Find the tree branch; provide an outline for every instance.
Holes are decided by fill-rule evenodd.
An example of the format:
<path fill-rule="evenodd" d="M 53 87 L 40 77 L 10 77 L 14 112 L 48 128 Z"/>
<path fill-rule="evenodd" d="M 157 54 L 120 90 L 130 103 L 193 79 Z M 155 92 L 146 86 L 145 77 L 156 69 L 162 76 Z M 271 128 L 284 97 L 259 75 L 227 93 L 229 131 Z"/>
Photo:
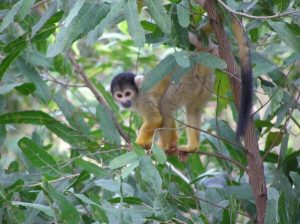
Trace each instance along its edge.
<path fill-rule="evenodd" d="M 113 122 L 119 133 L 123 138 L 126 142 L 126 143 L 131 144 L 131 141 L 129 137 L 125 132 L 117 121 L 117 120 L 114 114 L 110 108 L 108 106 L 106 102 L 92 83 L 88 78 L 86 74 L 79 64 L 77 62 L 73 53 L 70 52 L 69 54 L 69 58 L 71 62 L 75 68 L 75 72 L 77 72 L 82 78 L 87 88 L 89 88 L 92 93 L 93 93 L 97 100 L 101 105 L 105 106 L 111 117 Z"/>
<path fill-rule="evenodd" d="M 248 152 L 246 155 L 248 162 L 248 171 L 249 181 L 252 187 L 256 203 L 257 217 L 257 222 L 260 224 L 264 223 L 265 211 L 266 210 L 267 192 L 266 184 L 264 174 L 263 162 L 259 152 L 258 142 L 256 137 L 256 133 L 252 118 L 251 116 L 246 132 L 244 140 L 245 146 Z M 239 69 L 237 68 L 235 60 L 227 37 L 219 14 L 214 0 L 208 0 L 204 2 L 203 0 L 198 0 L 199 4 L 205 5 L 204 8 L 207 12 L 214 32 L 215 33 L 219 48 L 219 54 L 222 59 L 227 63 L 227 71 L 231 74 L 235 74 L 236 77 L 239 73 Z M 230 78 L 231 86 L 236 106 L 239 105 L 239 101 L 240 91 L 241 87 L 239 82 L 231 76 Z"/>

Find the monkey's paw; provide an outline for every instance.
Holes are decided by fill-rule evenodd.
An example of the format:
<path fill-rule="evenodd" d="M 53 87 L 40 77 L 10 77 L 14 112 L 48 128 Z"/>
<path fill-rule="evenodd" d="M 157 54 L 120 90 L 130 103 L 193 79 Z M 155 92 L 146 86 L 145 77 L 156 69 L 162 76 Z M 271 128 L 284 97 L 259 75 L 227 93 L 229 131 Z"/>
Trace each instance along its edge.
<path fill-rule="evenodd" d="M 190 153 L 195 152 L 198 148 L 198 144 L 197 146 L 187 145 L 180 145 L 179 147 L 178 145 L 178 150 L 184 152 Z"/>

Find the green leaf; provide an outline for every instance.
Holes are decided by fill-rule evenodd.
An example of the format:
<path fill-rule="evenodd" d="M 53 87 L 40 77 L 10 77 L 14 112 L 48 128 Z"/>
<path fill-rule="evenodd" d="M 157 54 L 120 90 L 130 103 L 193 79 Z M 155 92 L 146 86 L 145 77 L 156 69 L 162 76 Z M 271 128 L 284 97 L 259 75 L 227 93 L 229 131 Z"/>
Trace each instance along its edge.
<path fill-rule="evenodd" d="M 278 207 L 279 223 L 282 224 L 288 224 L 290 223 L 288 218 L 288 214 L 287 207 L 285 200 L 285 194 L 282 192 L 280 195 L 278 202 Z"/>
<path fill-rule="evenodd" d="M 2 21 L 2 23 L 0 27 L 0 32 L 1 32 L 5 29 L 12 23 L 13 23 L 14 19 L 14 18 L 18 12 L 21 6 L 22 2 L 23 1 L 18 1 L 5 16 Z"/>
<path fill-rule="evenodd" d="M 76 165 L 77 166 L 89 172 L 90 173 L 92 173 L 98 177 L 102 177 L 107 176 L 107 172 L 104 169 L 97 165 L 91 162 L 81 159 L 76 159 L 74 162 Z"/>
<path fill-rule="evenodd" d="M 63 95 L 61 91 L 60 91 L 55 94 L 54 99 L 60 109 L 68 121 L 71 126 L 76 130 L 81 133 L 88 136 L 90 132 L 89 131 L 89 127 L 84 120 L 84 119 L 81 114 L 82 113 L 79 108 L 76 108 L 73 104 L 63 97 Z"/>
<path fill-rule="evenodd" d="M 159 64 L 146 75 L 141 87 L 142 91 L 148 91 L 154 86 L 157 84 L 164 78 L 168 75 L 175 69 L 177 64 L 175 59 L 173 55 L 169 55 L 163 59 Z"/>
<path fill-rule="evenodd" d="M 164 8 L 163 1 L 159 0 L 146 0 L 144 1 L 148 8 L 149 12 L 151 16 L 159 27 L 160 27 L 161 30 L 167 34 L 170 34 L 171 32 L 171 20 L 169 16 Z"/>
<path fill-rule="evenodd" d="M 57 9 L 57 2 L 55 1 L 53 2 L 52 2 L 50 6 L 47 9 L 42 15 L 38 22 L 32 27 L 31 37 L 35 36 L 36 32 L 41 29 L 44 25 L 51 17 L 56 11 Z"/>
<path fill-rule="evenodd" d="M 93 30 L 88 33 L 86 42 L 88 46 L 89 45 L 90 45 L 97 41 L 97 40 L 102 34 L 105 28 L 109 25 L 113 24 L 118 21 L 122 19 L 123 19 L 124 15 L 123 16 L 124 7 L 126 3 L 126 0 L 122 0 L 118 1 L 114 1 L 110 4 L 113 4 L 110 11 L 107 15 Z"/>
<path fill-rule="evenodd" d="M 218 70 L 216 70 L 215 73 L 216 80 L 215 81 L 215 86 L 214 88 L 217 95 L 217 114 L 220 115 L 222 111 L 222 110 L 226 108 L 229 102 L 229 97 L 230 97 L 228 93 L 230 93 L 231 92 L 230 85 L 229 81 L 228 76 L 225 72 Z"/>
<path fill-rule="evenodd" d="M 275 223 L 273 224 L 277 223 L 276 218 L 278 218 L 278 216 L 277 201 L 274 199 L 269 199 L 267 202 L 266 212 L 265 219 L 265 223 L 268 224 Z"/>
<path fill-rule="evenodd" d="M 56 56 L 55 55 L 53 62 L 54 62 L 54 66 L 55 68 L 59 73 L 64 75 L 65 74 L 70 74 L 68 75 L 72 74 L 72 66 L 68 58 L 65 57 L 60 54 Z"/>
<path fill-rule="evenodd" d="M 154 197 L 153 208 L 155 216 L 161 219 L 166 222 L 167 221 L 173 217 L 174 217 L 175 213 L 175 212 L 172 206 L 166 199 L 166 195 L 162 194 L 164 193 L 160 193 Z"/>
<path fill-rule="evenodd" d="M 111 116 L 111 112 L 107 107 L 100 104 L 99 103 L 96 109 L 96 114 L 100 124 L 100 127 L 103 133 L 103 137 L 108 141 L 111 143 L 116 143 L 114 144 L 120 145 L 120 136 L 115 126 Z"/>
<path fill-rule="evenodd" d="M 66 28 L 78 14 L 79 11 L 82 7 L 85 2 L 85 0 L 77 0 L 73 6 L 65 20 L 64 25 Z"/>
<path fill-rule="evenodd" d="M 30 139 L 25 137 L 20 140 L 19 139 L 18 145 L 24 154 L 30 162 L 34 167 L 41 168 L 53 171 L 53 173 L 60 174 L 60 172 L 56 167 L 56 162 L 53 157 L 49 154 L 43 149 L 41 148 L 34 142 Z"/>
<path fill-rule="evenodd" d="M 134 197 L 122 197 L 124 198 L 118 197 L 116 197 L 108 200 L 109 202 L 114 204 L 119 203 L 121 203 L 121 201 L 124 203 L 135 205 L 142 205 L 143 203 L 143 202 L 140 198 Z"/>
<path fill-rule="evenodd" d="M 137 7 L 136 0 L 127 0 L 125 7 L 125 18 L 128 24 L 128 29 L 129 33 L 134 41 L 136 46 L 139 47 L 143 47 L 146 40 L 145 38 L 145 34 L 140 22 Z"/>
<path fill-rule="evenodd" d="M 167 158 L 165 152 L 155 144 L 154 144 L 152 148 L 153 154 L 155 158 L 155 159 L 158 163 L 163 164 L 167 161 Z"/>
<path fill-rule="evenodd" d="M 0 124 L 26 124 L 45 125 L 48 129 L 54 133 L 60 138 L 72 145 L 79 148 L 87 147 L 88 150 L 94 151 L 98 147 L 97 143 L 92 142 L 87 138 L 74 130 L 66 126 L 65 124 L 61 123 L 47 114 L 41 111 L 23 111 L 19 112 L 16 112 L 0 115 Z"/>
<path fill-rule="evenodd" d="M 22 85 L 18 86 L 17 86 L 14 88 L 22 94 L 27 96 L 28 95 L 34 92 L 35 90 L 36 89 L 34 84 L 32 83 L 23 83 Z"/>
<path fill-rule="evenodd" d="M 24 19 L 26 15 L 28 15 L 30 11 L 36 0 L 21 0 L 22 3 L 21 4 L 18 14 L 20 15 L 20 19 Z"/>
<path fill-rule="evenodd" d="M 36 209 L 53 218 L 55 218 L 55 214 L 54 213 L 51 209 L 50 207 L 43 205 L 39 204 L 31 203 L 16 201 L 11 201 L 12 205 L 18 205 L 30 208 L 32 208 Z"/>
<path fill-rule="evenodd" d="M 279 36 L 285 43 L 288 46 L 293 50 L 299 54 L 300 54 L 299 38 L 296 36 L 286 22 L 274 22 L 270 20 L 268 20 L 269 25 L 272 27 Z"/>
<path fill-rule="evenodd" d="M 22 85 L 22 83 L 10 83 L 8 84 L 0 84 L 0 95 L 3 95 L 8 93 L 14 89 L 16 87 Z"/>
<path fill-rule="evenodd" d="M 282 141 L 283 133 L 279 132 L 269 132 L 267 136 L 267 138 L 265 144 L 265 150 L 269 150 L 275 147 L 276 146 L 278 146 Z"/>
<path fill-rule="evenodd" d="M 121 193 L 121 186 L 122 188 L 122 193 L 125 195 L 132 195 L 134 194 L 134 190 L 133 189 L 130 185 L 126 183 L 122 183 L 122 184 L 118 182 L 111 179 L 102 179 L 94 181 L 94 184 L 97 186 L 99 186 L 109 191 L 116 193 L 120 195 Z"/>
<path fill-rule="evenodd" d="M 22 60 L 18 60 L 17 62 L 17 66 L 20 72 L 26 77 L 28 81 L 34 84 L 36 89 L 34 93 L 34 95 L 38 97 L 44 104 L 48 104 L 51 99 L 51 93 L 49 89 L 47 84 L 45 82 L 37 72 L 34 68 L 27 64 L 26 63 L 26 62 Z"/>
<path fill-rule="evenodd" d="M 109 10 L 109 6 L 105 2 L 101 1 L 97 2 L 87 2 L 82 6 L 77 15 L 68 26 L 63 26 L 57 36 L 55 43 L 49 46 L 47 53 L 47 57 L 53 57 L 68 49 L 74 41 L 78 39 L 81 35 L 86 33 L 95 27 L 107 14 Z"/>
<path fill-rule="evenodd" d="M 227 65 L 223 60 L 209 53 L 205 52 L 200 52 L 195 58 L 196 62 L 198 63 L 206 66 L 212 68 L 222 69 L 226 69 Z"/>
<path fill-rule="evenodd" d="M 180 25 L 185 28 L 189 26 L 190 18 L 190 5 L 189 0 L 182 0 L 181 2 L 177 4 L 177 12 L 178 20 Z"/>
<path fill-rule="evenodd" d="M 8 55 L 1 61 L 0 68 L 0 82 L 1 80 L 4 75 L 4 74 L 12 62 L 16 59 L 20 52 L 21 51 L 18 51 L 14 52 Z"/>
<path fill-rule="evenodd" d="M 101 206 L 93 201 L 91 200 L 83 194 L 74 194 L 76 197 L 86 204 L 91 205 L 93 205 L 99 208 L 101 208 Z"/>
<path fill-rule="evenodd" d="M 176 61 L 178 65 L 179 65 L 184 68 L 189 68 L 191 65 L 189 58 L 189 54 L 185 51 L 181 51 L 179 52 L 175 52 L 174 55 Z"/>
<path fill-rule="evenodd" d="M 162 188 L 162 180 L 159 174 L 159 173 L 153 164 L 151 159 L 147 156 L 145 156 L 140 158 L 139 163 L 141 165 L 139 165 L 142 177 L 142 180 L 146 183 L 149 188 L 158 194 L 161 192 Z"/>
<path fill-rule="evenodd" d="M 59 213 L 57 214 L 61 219 L 64 223 L 69 224 L 79 224 L 80 222 L 80 215 L 79 213 L 73 205 L 60 193 L 55 190 L 49 183 L 45 182 L 43 185 L 43 188 L 49 197 L 58 205 L 59 209 Z"/>
<path fill-rule="evenodd" d="M 127 165 L 137 160 L 138 160 L 138 155 L 133 151 L 129 152 L 128 152 L 117 157 L 110 161 L 109 166 L 110 169 L 116 169 Z"/>

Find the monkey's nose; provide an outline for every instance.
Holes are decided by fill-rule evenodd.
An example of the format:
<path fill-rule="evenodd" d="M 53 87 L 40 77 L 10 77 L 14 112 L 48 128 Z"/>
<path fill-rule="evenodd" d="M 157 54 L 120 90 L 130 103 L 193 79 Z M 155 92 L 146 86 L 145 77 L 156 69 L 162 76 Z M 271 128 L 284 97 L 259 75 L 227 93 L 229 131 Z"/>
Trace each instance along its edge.
<path fill-rule="evenodd" d="M 128 108 L 132 106 L 132 102 L 130 101 L 125 101 L 127 102 L 123 102 L 121 103 L 123 107 Z"/>

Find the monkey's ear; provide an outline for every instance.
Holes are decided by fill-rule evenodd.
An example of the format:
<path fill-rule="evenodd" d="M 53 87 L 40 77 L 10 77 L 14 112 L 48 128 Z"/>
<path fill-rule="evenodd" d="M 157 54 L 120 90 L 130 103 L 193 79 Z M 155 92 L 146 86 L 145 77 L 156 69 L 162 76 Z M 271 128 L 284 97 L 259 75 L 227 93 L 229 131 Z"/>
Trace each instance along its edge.
<path fill-rule="evenodd" d="M 134 78 L 134 81 L 137 87 L 140 88 L 144 79 L 144 76 L 140 75 L 136 75 Z"/>

